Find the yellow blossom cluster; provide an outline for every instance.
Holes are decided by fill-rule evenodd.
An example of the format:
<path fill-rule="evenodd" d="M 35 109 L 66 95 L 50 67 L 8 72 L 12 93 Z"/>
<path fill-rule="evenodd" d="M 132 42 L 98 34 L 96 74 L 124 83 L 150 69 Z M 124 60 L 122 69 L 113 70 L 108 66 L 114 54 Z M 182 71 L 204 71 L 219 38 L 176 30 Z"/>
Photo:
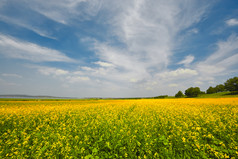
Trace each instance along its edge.
<path fill-rule="evenodd" d="M 238 158 L 238 98 L 197 99 L 186 98 L 182 99 L 149 99 L 127 100 L 85 100 L 53 101 L 0 101 L 0 158 L 6 158 L 10 157 L 15 158 L 234 158 Z"/>

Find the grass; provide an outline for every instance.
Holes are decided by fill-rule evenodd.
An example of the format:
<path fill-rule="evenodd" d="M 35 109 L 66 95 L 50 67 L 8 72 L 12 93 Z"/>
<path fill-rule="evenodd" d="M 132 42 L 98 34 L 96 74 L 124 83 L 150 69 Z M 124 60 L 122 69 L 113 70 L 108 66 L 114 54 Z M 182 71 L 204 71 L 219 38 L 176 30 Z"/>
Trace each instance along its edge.
<path fill-rule="evenodd" d="M 202 94 L 197 97 L 200 98 L 227 98 L 238 97 L 238 96 L 237 92 L 232 92 L 234 93 L 228 92 L 217 92 L 219 93 L 209 94 Z"/>

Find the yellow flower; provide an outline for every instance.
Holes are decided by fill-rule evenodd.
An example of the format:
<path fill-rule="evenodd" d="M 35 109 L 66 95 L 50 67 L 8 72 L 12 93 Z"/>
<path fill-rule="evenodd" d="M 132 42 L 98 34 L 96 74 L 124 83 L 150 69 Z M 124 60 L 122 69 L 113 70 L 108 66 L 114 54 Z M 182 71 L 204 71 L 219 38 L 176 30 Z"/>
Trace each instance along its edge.
<path fill-rule="evenodd" d="M 230 158 L 229 155 L 225 154 L 225 158 Z"/>
<path fill-rule="evenodd" d="M 185 142 L 186 142 L 186 138 L 182 137 L 182 141 Z"/>

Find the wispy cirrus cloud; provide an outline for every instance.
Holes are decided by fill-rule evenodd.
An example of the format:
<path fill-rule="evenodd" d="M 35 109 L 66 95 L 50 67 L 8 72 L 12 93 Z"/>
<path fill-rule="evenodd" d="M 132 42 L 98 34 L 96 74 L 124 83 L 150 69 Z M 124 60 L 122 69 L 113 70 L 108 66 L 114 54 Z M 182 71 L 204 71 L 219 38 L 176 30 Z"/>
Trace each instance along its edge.
<path fill-rule="evenodd" d="M 22 78 L 22 76 L 17 74 L 15 74 L 3 73 L 2 76 L 5 77 L 11 77 L 18 78 Z"/>
<path fill-rule="evenodd" d="M 139 1 L 123 1 L 107 2 L 119 7 L 115 8 L 108 8 L 105 6 L 103 7 L 113 13 L 105 23 L 109 23 L 109 31 L 116 39 L 118 41 L 123 45 L 114 45 L 114 41 L 103 42 L 94 40 L 92 42 L 93 49 L 99 59 L 115 66 L 114 70 L 110 70 L 108 75 L 111 79 L 114 74 L 116 79 L 117 78 L 116 74 L 120 74 L 122 80 L 127 80 L 135 83 L 148 81 L 160 72 L 164 72 L 171 63 L 171 58 L 175 53 L 173 50 L 179 45 L 179 41 L 175 41 L 179 38 L 181 32 L 187 29 L 201 20 L 205 14 L 209 5 L 202 3 L 201 4 L 197 1 L 167 1 L 162 3 L 162 1 L 148 1 L 141 0 Z M 194 57 L 188 55 L 184 61 L 180 64 L 189 65 L 194 59 Z"/>
<path fill-rule="evenodd" d="M 214 66 L 217 65 L 217 66 L 220 65 L 224 67 L 230 66 L 238 63 L 235 61 L 237 60 L 232 60 L 232 57 L 235 59 L 234 57 L 237 56 L 238 52 L 238 36 L 234 34 L 232 34 L 226 39 L 228 40 L 220 41 L 219 41 L 216 43 L 217 47 L 216 51 L 213 53 L 208 57 L 207 57 L 205 61 L 199 63 L 205 64 L 209 64 Z M 224 63 L 222 62 L 227 60 L 229 59 L 230 62 L 227 61 L 227 64 L 226 62 Z"/>
<path fill-rule="evenodd" d="M 23 62 L 40 63 L 41 66 L 31 68 L 36 72 L 44 79 L 50 79 L 59 83 L 51 82 L 56 85 L 54 89 L 59 90 L 58 85 L 67 85 L 68 91 L 79 92 L 92 96 L 98 94 L 101 96 L 145 96 L 163 93 L 169 93 L 187 88 L 189 86 L 206 86 L 210 83 L 214 82 L 217 76 L 230 75 L 237 72 L 237 35 L 234 34 L 224 41 L 224 38 L 229 34 L 236 31 L 237 21 L 236 17 L 225 21 L 223 16 L 219 21 L 220 26 L 211 29 L 215 30 L 220 27 L 224 27 L 222 31 L 214 36 L 208 33 L 210 22 L 217 24 L 216 15 L 209 19 L 208 15 L 213 8 L 211 7 L 215 1 L 183 0 L 171 0 L 167 1 L 161 0 L 122 0 L 118 1 L 104 0 L 53 0 L 49 1 L 43 0 L 22 1 L 10 0 L 0 4 L 0 19 L 4 24 L 2 34 L 0 34 L 0 54 L 7 58 L 23 59 Z M 33 34 L 34 40 L 45 39 L 47 43 L 51 48 L 44 47 L 39 44 L 20 40 L 24 33 L 17 33 L 18 39 L 8 36 L 9 31 L 4 34 L 5 27 L 14 25 L 21 30 L 26 31 L 29 35 Z M 203 52 L 196 51 L 198 42 L 204 43 L 204 48 Z M 67 50 L 70 54 L 69 56 L 63 51 L 52 49 L 59 44 L 58 49 Z M 83 61 L 80 64 L 70 57 L 76 57 Z M 44 62 L 58 62 L 69 62 L 62 65 Z M 32 31 L 41 36 L 58 40 L 50 40 L 35 35 Z M 9 14 L 12 8 L 16 9 L 15 14 Z M 0 76 L 4 79 L 11 76 Z M 221 36 L 220 41 L 214 39 Z M 32 37 L 26 37 L 30 41 Z M 216 51 L 208 52 L 212 49 Z M 233 15 L 224 15 L 230 17 Z M 21 77 L 25 77 L 23 73 Z"/>
<path fill-rule="evenodd" d="M 19 26 L 32 31 L 41 36 L 44 37 L 51 39 L 57 40 L 56 39 L 49 31 L 47 31 L 44 27 L 44 29 L 38 25 L 36 25 L 36 23 L 37 19 L 33 19 L 29 20 L 30 19 L 24 19 L 17 17 L 9 17 L 2 15 L 0 15 L 0 20 L 4 21 L 6 23 Z M 28 15 L 27 17 L 29 17 Z"/>
<path fill-rule="evenodd" d="M 194 56 L 190 55 L 189 55 L 187 56 L 186 56 L 184 60 L 181 61 L 177 64 L 185 64 L 183 65 L 187 66 L 194 61 Z"/>
<path fill-rule="evenodd" d="M 90 19 L 91 16 L 95 16 L 97 14 L 101 7 L 102 3 L 102 1 L 98 0 L 89 0 L 91 1 L 85 0 L 54 0 L 50 1 L 42 0 L 40 1 L 36 0 L 28 1 L 24 0 L 23 3 L 24 3 L 32 9 L 54 21 L 67 25 L 70 23 L 73 23 L 73 20 L 85 20 Z"/>
<path fill-rule="evenodd" d="M 189 68 L 178 68 L 174 70 L 166 70 L 158 72 L 154 74 L 150 74 L 146 71 L 142 74 L 139 70 L 144 68 L 138 65 L 139 69 L 137 71 L 137 66 L 134 70 L 128 65 L 123 66 L 124 63 L 113 62 L 113 60 L 107 60 L 114 63 L 113 68 L 112 65 L 108 63 L 99 61 L 93 63 L 101 66 L 100 67 L 80 66 L 73 71 L 66 70 L 54 68 L 45 68 L 39 67 L 38 71 L 43 74 L 52 76 L 54 78 L 60 79 L 70 87 L 77 84 L 86 84 L 92 88 L 97 88 L 101 90 L 105 95 L 110 96 L 110 92 L 108 95 L 106 89 L 114 88 L 116 92 L 117 90 L 117 96 L 124 96 L 122 94 L 118 93 L 121 88 L 129 92 L 128 93 L 127 96 L 146 96 L 148 92 L 154 94 L 158 93 L 158 90 L 162 90 L 161 94 L 165 91 L 173 91 L 176 89 L 185 90 L 189 86 L 198 86 L 203 89 L 207 87 L 207 84 L 215 84 L 214 80 L 217 76 L 221 76 L 237 72 L 238 68 L 237 68 L 238 48 L 238 37 L 233 34 L 224 41 L 220 41 L 216 43 L 217 49 L 209 56 L 204 60 L 199 62 L 191 63 L 191 59 L 188 63 L 192 66 Z M 43 71 L 52 72 L 48 74 Z M 64 72 L 62 73 L 58 73 L 56 76 L 56 72 Z M 113 53 L 111 58 L 115 57 Z M 142 75 L 145 75 L 145 78 L 142 78 Z M 117 85 L 120 83 L 120 86 Z"/>
<path fill-rule="evenodd" d="M 49 24 L 52 24 L 52 22 L 43 15 L 29 8 L 29 4 L 24 4 L 24 1 L 18 2 L 20 1 L 13 0 L 9 0 L 11 1 L 7 1 L 1 6 L 0 7 L 0 21 L 1 21 L 8 24 L 8 25 L 26 29 L 31 31 L 43 37 L 44 37 L 56 40 L 54 39 L 56 39 L 53 34 L 53 28 L 55 28 L 55 26 L 48 28 Z M 9 10 L 14 11 L 14 14 L 9 14 Z"/>
<path fill-rule="evenodd" d="M 170 57 L 175 53 L 173 51 L 176 46 L 174 44 L 180 32 L 199 22 L 203 17 L 208 6 L 207 3 L 201 3 L 198 1 L 158 1 L 152 0 L 148 2 L 144 0 L 128 1 L 124 0 L 120 1 L 110 1 L 104 0 L 100 1 L 96 0 L 91 1 L 81 0 L 73 1 L 69 0 L 65 1 L 62 0 L 49 2 L 32 0 L 31 2 L 23 1 L 29 8 L 59 23 L 70 25 L 72 20 L 81 21 L 87 20 L 94 16 L 98 16 L 99 10 L 104 16 L 98 19 L 98 23 L 108 24 L 107 40 L 103 42 L 96 39 L 91 44 L 92 48 L 99 60 L 93 63 L 99 66 L 95 68 L 91 66 L 89 68 L 98 74 L 103 74 L 105 79 L 116 80 L 120 79 L 123 81 L 133 81 L 133 83 L 144 81 L 153 77 L 157 73 L 167 68 L 171 61 Z M 113 45 L 118 42 L 123 45 Z M 113 68 L 109 68 L 109 66 L 113 66 Z M 118 78 L 118 74 L 120 74 L 120 78 Z"/>
<path fill-rule="evenodd" d="M 196 70 L 198 71 L 201 77 L 201 80 L 205 80 L 212 82 L 216 76 L 225 76 L 231 74 L 232 74 L 238 71 L 237 63 L 238 55 L 238 36 L 234 34 L 231 34 L 227 39 L 227 40 L 217 42 L 216 44 L 217 48 L 215 52 L 214 52 L 203 61 L 199 62 L 195 65 Z"/>
<path fill-rule="evenodd" d="M 20 84 L 12 82 L 10 82 L 0 78 L 0 86 L 5 87 L 9 87 L 9 85 L 11 89 L 11 87 L 15 87 L 18 86 L 16 87 L 21 86 Z"/>
<path fill-rule="evenodd" d="M 32 9 L 55 21 L 68 25 L 72 23 L 72 19 L 78 17 L 81 21 L 89 19 L 94 16 L 100 11 L 105 16 L 98 18 L 98 23 L 107 24 L 107 31 L 103 41 L 93 37 L 82 37 L 80 42 L 89 44 L 90 48 L 95 54 L 97 58 L 96 62 L 92 61 L 86 66 L 79 66 L 80 70 L 68 71 L 68 81 L 72 81 L 71 84 L 78 83 L 75 81 L 85 81 L 93 79 L 102 85 L 109 85 L 115 88 L 119 84 L 121 89 L 133 88 L 132 90 L 142 89 L 151 90 L 157 87 L 154 85 L 160 85 L 167 82 L 165 76 L 175 77 L 190 76 L 198 75 L 196 71 L 191 69 L 182 69 L 168 70 L 167 68 L 171 62 L 171 58 L 175 53 L 173 50 L 178 46 L 180 41 L 178 41 L 181 32 L 187 29 L 191 31 L 190 27 L 200 21 L 205 14 L 209 5 L 195 1 L 156 1 L 152 0 L 148 2 L 144 0 L 136 1 L 83 1 L 79 1 L 64 1 L 60 1 L 56 4 L 52 2 L 53 6 L 49 3 L 46 7 L 44 2 L 34 1 L 29 4 Z M 192 63 L 193 59 L 187 55 L 189 57 L 182 64 L 187 65 Z M 164 75 L 162 80 L 157 76 L 159 73 Z M 194 28 L 193 33 L 198 32 Z M 153 83 L 153 87 L 152 85 L 147 83 Z M 158 83 L 154 82 L 160 80 Z M 65 77 L 67 75 L 61 75 Z M 91 82 L 93 88 L 94 86 Z"/>
<path fill-rule="evenodd" d="M 33 43 L 22 41 L 19 40 L 12 37 L 0 34 L 0 54 L 1 54 L 6 57 L 10 58 L 28 60 L 28 61 L 37 62 L 74 62 L 76 61 L 72 59 L 67 56 L 61 52 L 56 50 L 41 46 L 38 45 Z"/>

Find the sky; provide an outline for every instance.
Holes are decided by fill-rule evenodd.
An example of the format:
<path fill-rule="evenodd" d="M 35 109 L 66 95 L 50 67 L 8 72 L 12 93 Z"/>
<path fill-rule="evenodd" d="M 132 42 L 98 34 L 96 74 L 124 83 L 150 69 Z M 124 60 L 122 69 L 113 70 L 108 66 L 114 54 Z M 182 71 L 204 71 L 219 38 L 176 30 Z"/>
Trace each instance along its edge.
<path fill-rule="evenodd" d="M 88 97 L 151 97 L 161 95 L 173 95 L 180 90 L 184 92 L 188 87 L 199 87 L 203 92 L 210 86 L 224 83 L 227 79 L 238 76 L 238 0 L 128 0 L 32 0 L 0 0 L 0 94 L 48 95 L 52 96 L 75 97 L 83 98 Z"/>

